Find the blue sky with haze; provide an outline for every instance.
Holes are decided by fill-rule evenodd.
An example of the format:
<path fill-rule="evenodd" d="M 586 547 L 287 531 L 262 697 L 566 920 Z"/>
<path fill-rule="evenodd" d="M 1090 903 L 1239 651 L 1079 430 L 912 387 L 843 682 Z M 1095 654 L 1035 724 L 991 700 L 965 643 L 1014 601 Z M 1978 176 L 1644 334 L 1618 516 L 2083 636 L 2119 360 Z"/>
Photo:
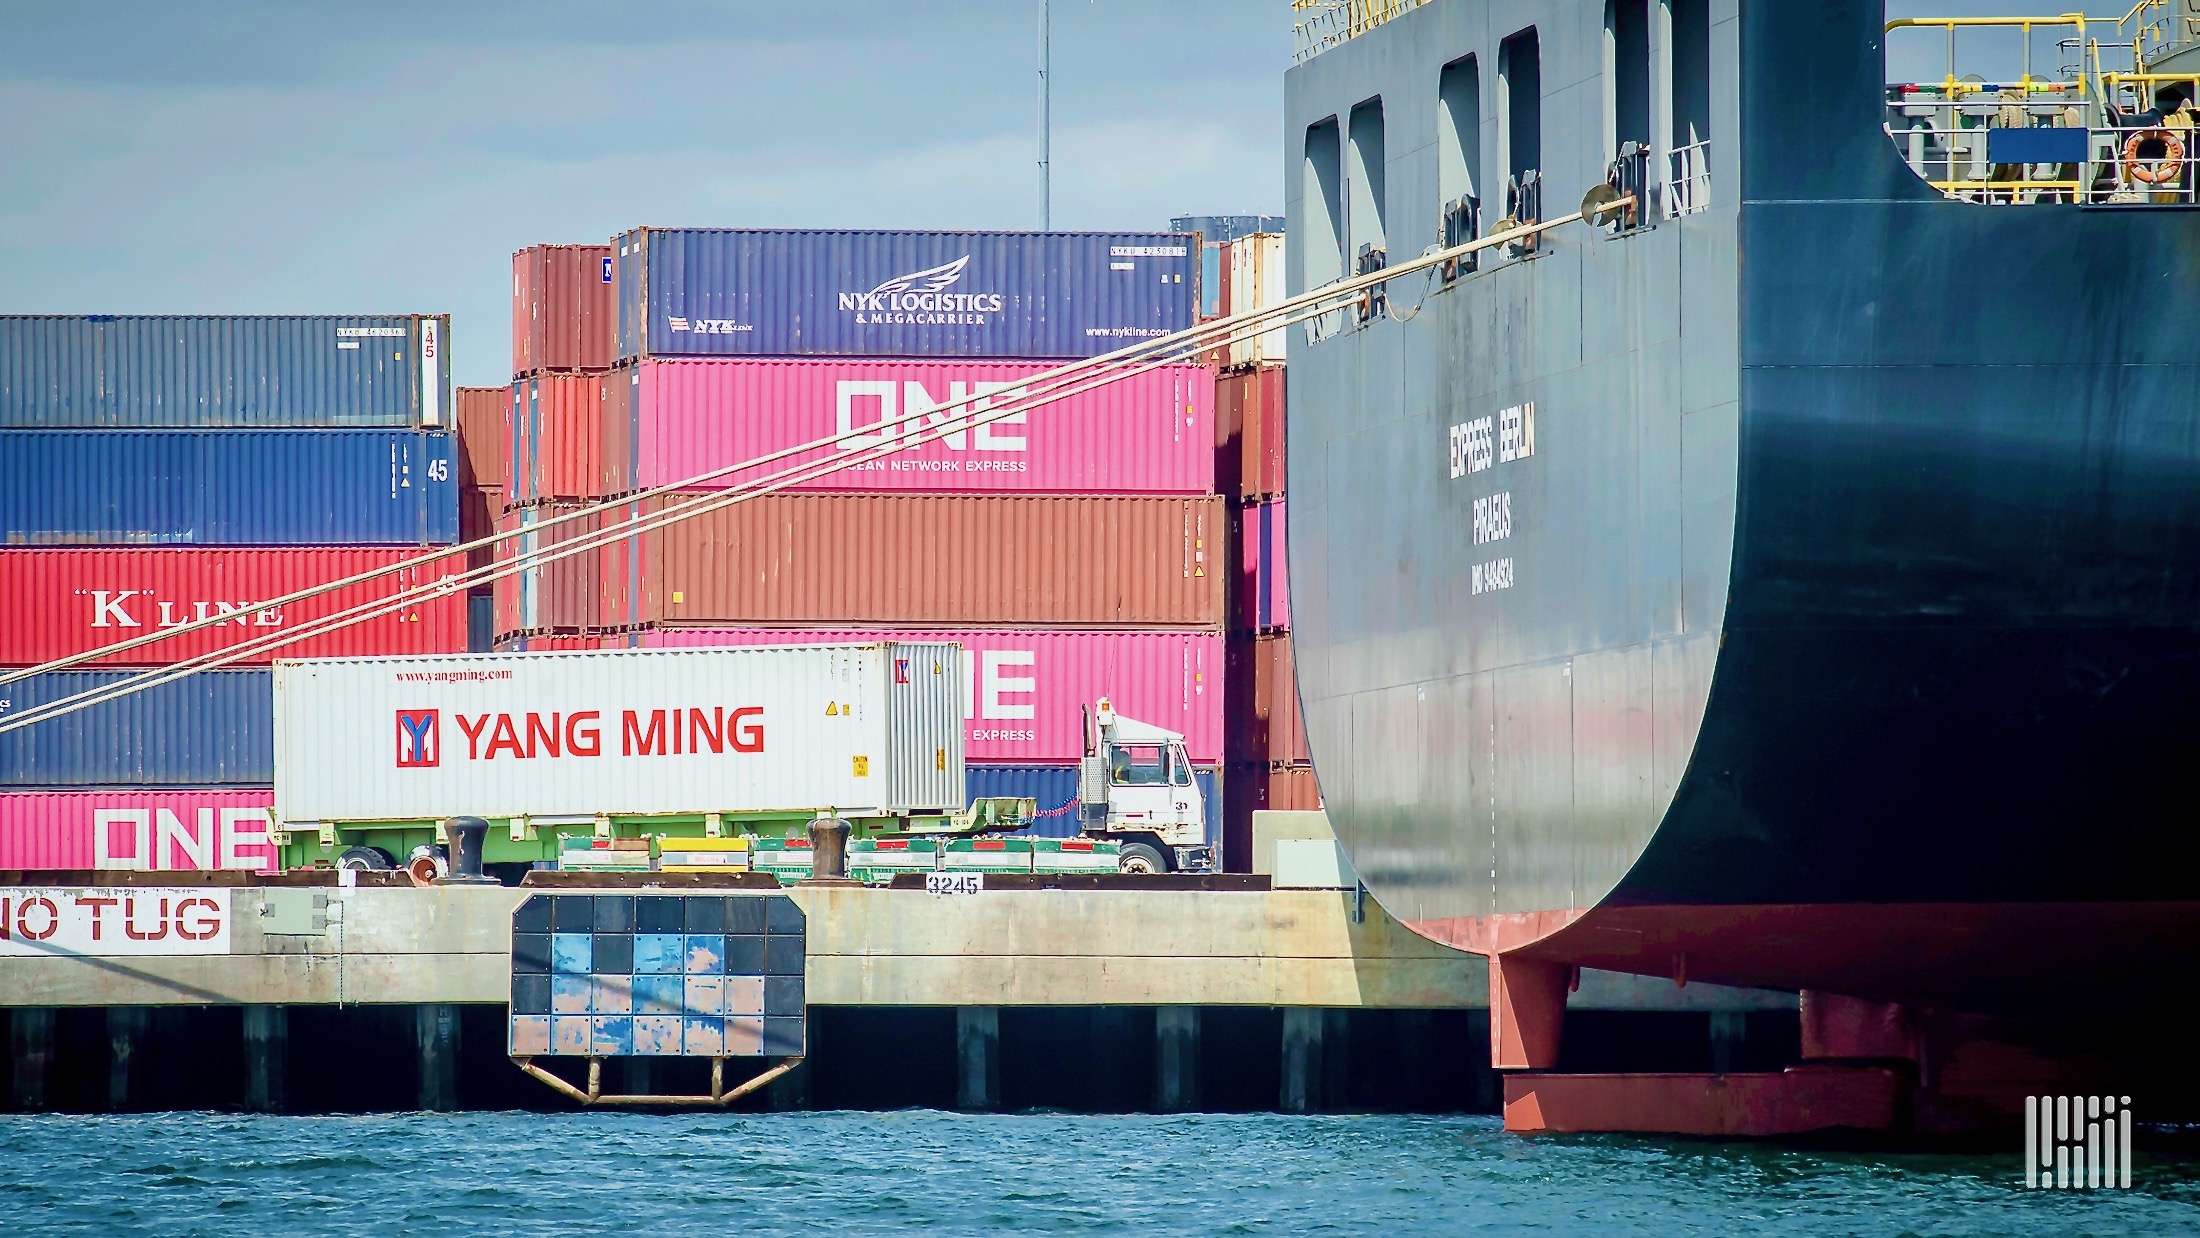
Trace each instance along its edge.
<path fill-rule="evenodd" d="M 0 312 L 262 312 L 451 311 L 457 378 L 468 385 L 504 382 L 509 364 L 509 253 L 533 241 L 597 241 L 633 225 L 1033 228 L 1035 224 L 1036 0 L 928 4 L 867 2 L 583 4 L 557 0 L 371 4 L 0 1 L 0 260 Z M 1173 213 L 1281 212 L 1281 77 L 1291 58 L 1291 13 L 1285 0 L 1054 0 L 1054 226 L 1073 229 L 1163 229 Z"/>
<path fill-rule="evenodd" d="M 1034 226 L 1035 0 L 757 2 L 680 0 L 618 6 L 562 0 L 395 0 L 348 6 L 281 0 L 0 0 L 0 312 L 252 312 L 451 311 L 459 381 L 497 384 L 509 368 L 509 252 L 533 241 L 597 241 L 634 224 L 1017 228 Z M 1054 226 L 1071 229 L 1159 228 L 1180 213 L 1281 212 L 1281 80 L 1292 50 L 1288 0 L 1054 0 Z M 1914 31 L 1895 43 L 1896 77 L 1938 77 L 1937 37 Z M 1893 15 L 1998 13 L 1996 0 L 1897 1 Z"/>

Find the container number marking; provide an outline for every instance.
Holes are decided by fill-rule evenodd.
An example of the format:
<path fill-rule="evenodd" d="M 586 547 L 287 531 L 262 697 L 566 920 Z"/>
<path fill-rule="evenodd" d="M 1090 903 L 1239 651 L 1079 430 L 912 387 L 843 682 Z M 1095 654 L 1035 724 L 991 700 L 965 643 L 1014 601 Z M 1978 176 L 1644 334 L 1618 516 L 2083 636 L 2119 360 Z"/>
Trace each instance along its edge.
<path fill-rule="evenodd" d="M 983 889 L 983 874 L 974 872 L 957 872 L 936 871 L 926 873 L 926 892 L 931 894 L 952 895 L 964 895 L 981 893 Z"/>

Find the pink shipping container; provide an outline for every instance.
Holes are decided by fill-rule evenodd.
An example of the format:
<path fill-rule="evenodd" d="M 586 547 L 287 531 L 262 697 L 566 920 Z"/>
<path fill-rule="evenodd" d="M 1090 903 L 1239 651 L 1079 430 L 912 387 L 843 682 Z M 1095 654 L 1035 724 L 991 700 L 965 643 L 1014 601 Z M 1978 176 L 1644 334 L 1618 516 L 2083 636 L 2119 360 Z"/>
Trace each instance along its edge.
<path fill-rule="evenodd" d="M 622 373 L 635 416 L 638 487 L 657 487 L 835 434 L 846 434 L 837 444 L 703 484 L 716 489 L 884 444 L 879 427 L 976 393 L 1008 390 L 1051 367 L 1051 363 L 982 361 L 756 359 L 740 360 L 646 361 Z M 1159 368 L 803 483 L 801 490 L 876 492 L 1204 494 L 1214 491 L 1214 382 L 1212 370 L 1184 364 Z M 953 418 L 968 411 L 960 408 L 934 416 Z"/>
<path fill-rule="evenodd" d="M 601 370 L 616 361 L 616 297 L 610 275 L 611 245 L 542 245 L 524 248 L 513 255 L 512 373 L 521 375 L 543 371 Z"/>
<path fill-rule="evenodd" d="M 1050 764 L 1073 762 L 1082 755 L 1081 710 L 1104 695 L 1124 715 L 1185 734 L 1188 753 L 1195 763 L 1208 764 L 1222 760 L 1224 642 L 1220 634 L 1175 632 L 730 629 L 668 629 L 640 631 L 631 637 L 641 647 L 704 647 L 877 641 L 952 641 L 962 643 L 966 760 L 979 763 Z"/>
<path fill-rule="evenodd" d="M 362 573 L 395 567 L 415 557 L 415 550 L 390 548 L 101 548 L 0 548 L 0 665 L 36 665 L 209 616 L 227 616 L 222 623 L 99 660 L 98 665 L 159 665 L 237 645 L 464 571 L 464 556 L 444 556 L 289 606 L 253 611 L 252 604 Z M 453 589 L 344 627 L 255 653 L 244 662 L 262 665 L 274 659 L 464 652 L 467 644 L 465 590 Z"/>
<path fill-rule="evenodd" d="M 234 869 L 272 871 L 277 860 L 268 837 L 268 813 L 274 802 L 271 788 L 208 791 L 155 789 L 0 793 L 0 870 L 69 870 L 112 869 L 154 871 Z"/>

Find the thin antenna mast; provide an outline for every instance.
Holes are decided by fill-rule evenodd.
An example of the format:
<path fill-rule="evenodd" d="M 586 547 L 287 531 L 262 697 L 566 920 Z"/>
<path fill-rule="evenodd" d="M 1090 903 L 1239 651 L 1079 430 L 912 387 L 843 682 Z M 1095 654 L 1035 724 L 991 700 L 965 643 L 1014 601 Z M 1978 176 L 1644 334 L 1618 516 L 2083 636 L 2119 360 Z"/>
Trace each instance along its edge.
<path fill-rule="evenodd" d="M 1038 183 L 1041 231 L 1051 230 L 1050 151 L 1050 0 L 1039 0 L 1038 69 L 1039 82 L 1038 105 Z"/>

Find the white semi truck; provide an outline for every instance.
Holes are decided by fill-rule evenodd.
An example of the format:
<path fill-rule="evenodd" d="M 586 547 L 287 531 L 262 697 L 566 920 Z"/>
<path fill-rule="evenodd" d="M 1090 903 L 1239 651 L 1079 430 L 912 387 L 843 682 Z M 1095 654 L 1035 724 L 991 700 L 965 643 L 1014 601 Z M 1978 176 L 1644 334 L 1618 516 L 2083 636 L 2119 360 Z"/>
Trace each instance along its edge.
<path fill-rule="evenodd" d="M 1103 697 L 1085 716 L 1085 753 L 1080 768 L 1077 809 L 1084 835 L 1118 842 L 1120 870 L 1127 873 L 1193 872 L 1214 871 L 1217 856 L 1207 837 L 1206 804 L 1187 753 L 1184 735 L 1116 714 L 1109 699 Z"/>

